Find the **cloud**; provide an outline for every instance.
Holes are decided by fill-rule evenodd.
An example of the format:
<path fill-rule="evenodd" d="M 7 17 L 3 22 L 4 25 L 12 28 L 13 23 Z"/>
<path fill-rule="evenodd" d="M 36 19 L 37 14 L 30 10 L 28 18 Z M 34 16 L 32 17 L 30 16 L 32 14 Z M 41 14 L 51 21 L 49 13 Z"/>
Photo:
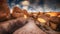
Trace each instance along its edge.
<path fill-rule="evenodd" d="M 58 3 L 58 6 L 56 0 L 52 0 L 48 1 L 50 0 L 44 1 L 41 2 L 41 0 L 38 2 L 37 2 L 34 0 L 35 1 L 30 0 L 29 2 L 33 2 L 29 5 L 28 11 L 37 12 L 35 11 L 45 12 L 56 11 L 54 12 L 59 11 L 60 11 L 60 7 Z M 12 7 L 18 4 L 15 4 L 18 2 L 19 7 L 23 6 L 21 5 L 21 1 L 23 1 L 23 0 L 20 1 L 20 0 L 15 1 L 17 0 L 13 0 L 14 2 L 11 1 L 11 5 Z M 39 2 L 40 4 L 41 5 L 38 4 Z M 26 4 L 25 2 L 24 4 Z M 19 5 L 19 3 L 20 3 L 20 4 Z"/>

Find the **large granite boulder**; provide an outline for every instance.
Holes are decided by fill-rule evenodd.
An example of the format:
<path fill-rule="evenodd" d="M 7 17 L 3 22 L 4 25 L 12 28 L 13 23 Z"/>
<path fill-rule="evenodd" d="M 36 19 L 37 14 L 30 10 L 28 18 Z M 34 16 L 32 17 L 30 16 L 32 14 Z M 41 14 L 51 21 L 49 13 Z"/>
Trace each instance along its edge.
<path fill-rule="evenodd" d="M 12 14 L 13 18 L 17 18 L 24 17 L 24 15 L 27 15 L 27 11 L 25 10 L 20 9 L 19 7 L 15 6 L 13 9 L 13 10 Z"/>
<path fill-rule="evenodd" d="M 22 27 L 27 23 L 26 20 L 27 19 L 21 18 L 17 18 L 19 19 L 15 19 L 3 22 L 0 23 L 0 34 L 11 34 L 16 30 Z M 21 21 L 21 19 L 22 19 L 22 20 Z"/>
<path fill-rule="evenodd" d="M 0 0 L 0 21 L 5 21 L 3 20 L 9 19 L 10 13 L 10 11 L 8 5 L 7 0 Z"/>

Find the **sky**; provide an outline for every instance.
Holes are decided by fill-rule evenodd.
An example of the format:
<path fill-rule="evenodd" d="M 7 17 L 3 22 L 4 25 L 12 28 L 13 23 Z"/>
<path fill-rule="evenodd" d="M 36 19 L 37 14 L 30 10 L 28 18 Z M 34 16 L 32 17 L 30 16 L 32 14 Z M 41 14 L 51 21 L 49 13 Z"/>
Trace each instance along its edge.
<path fill-rule="evenodd" d="M 28 0 L 30 4 L 29 8 L 29 12 L 30 10 L 37 11 L 42 11 L 46 12 L 51 11 L 60 11 L 60 0 Z M 25 0 L 7 0 L 10 7 L 10 8 L 16 5 L 20 5 L 18 6 L 21 7 L 21 2 Z"/>

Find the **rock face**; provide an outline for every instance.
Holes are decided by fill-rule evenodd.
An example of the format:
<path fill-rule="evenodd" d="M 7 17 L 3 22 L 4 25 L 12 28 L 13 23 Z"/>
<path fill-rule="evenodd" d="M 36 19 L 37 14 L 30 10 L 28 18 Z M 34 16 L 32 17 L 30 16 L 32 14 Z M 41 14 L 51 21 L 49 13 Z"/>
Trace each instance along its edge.
<path fill-rule="evenodd" d="M 16 7 L 13 8 L 12 16 L 15 18 L 23 17 L 24 14 L 23 13 L 22 9 L 20 9 L 20 8 L 16 6 Z"/>
<path fill-rule="evenodd" d="M 7 3 L 7 0 L 0 0 L 0 21 L 2 21 L 6 19 L 10 19 L 9 18 L 10 11 Z"/>
<path fill-rule="evenodd" d="M 60 31 L 60 18 L 56 16 L 52 17 L 50 19 L 51 24 L 50 22 L 50 24 L 51 28 L 57 31 Z"/>
<path fill-rule="evenodd" d="M 27 19 L 22 18 L 18 18 L 18 19 L 11 20 L 4 22 L 0 23 L 0 34 L 12 34 L 15 30 L 20 28 L 24 26 L 26 23 L 25 24 L 26 20 Z M 21 21 L 21 19 L 22 19 L 22 20 Z"/>
<path fill-rule="evenodd" d="M 23 10 L 16 6 L 13 8 L 13 10 L 12 14 L 13 18 L 17 18 L 24 17 L 24 15 L 28 15 L 26 10 Z"/>
<path fill-rule="evenodd" d="M 34 22 L 34 20 L 29 19 L 28 22 L 24 27 L 20 28 L 13 33 L 14 34 L 46 34 L 46 33 L 42 31 L 42 30 L 38 28 Z"/>

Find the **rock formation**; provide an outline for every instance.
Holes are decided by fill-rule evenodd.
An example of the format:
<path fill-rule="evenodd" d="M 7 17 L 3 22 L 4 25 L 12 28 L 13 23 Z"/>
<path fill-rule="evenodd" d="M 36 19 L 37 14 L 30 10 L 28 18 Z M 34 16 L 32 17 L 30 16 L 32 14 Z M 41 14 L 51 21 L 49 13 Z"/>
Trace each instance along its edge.
<path fill-rule="evenodd" d="M 0 34 L 11 34 L 16 30 L 22 27 L 26 24 L 26 18 L 25 20 L 22 16 L 22 18 L 15 19 L 3 22 L 0 23 Z M 21 19 L 22 19 L 22 20 L 21 21 Z"/>
<path fill-rule="evenodd" d="M 23 10 L 16 6 L 16 7 L 13 8 L 12 16 L 15 18 L 23 17 L 24 15 L 24 14 Z"/>
<path fill-rule="evenodd" d="M 9 6 L 8 8 L 7 0 L 0 0 L 0 21 L 7 20 L 5 19 L 9 19 L 10 13 Z"/>

